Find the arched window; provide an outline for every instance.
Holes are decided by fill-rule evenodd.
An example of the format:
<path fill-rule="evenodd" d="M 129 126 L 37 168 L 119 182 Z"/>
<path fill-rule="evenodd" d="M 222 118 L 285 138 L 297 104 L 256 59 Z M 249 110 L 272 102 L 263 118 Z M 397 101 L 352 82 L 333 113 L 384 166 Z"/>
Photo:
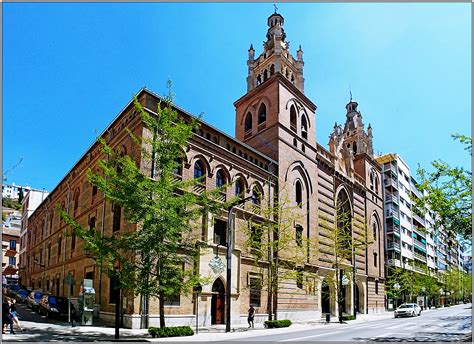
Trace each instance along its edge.
<path fill-rule="evenodd" d="M 194 165 L 194 177 L 195 179 L 199 179 L 200 182 L 203 182 L 203 178 L 205 174 L 205 170 L 203 164 L 201 160 L 197 160 Z"/>
<path fill-rule="evenodd" d="M 374 174 L 372 170 L 370 173 L 370 189 L 373 190 L 374 190 Z"/>
<path fill-rule="evenodd" d="M 304 116 L 302 116 L 301 121 L 301 136 L 305 139 L 307 139 L 308 135 L 307 130 L 308 132 L 308 127 L 306 117 Z"/>
<path fill-rule="evenodd" d="M 353 151 L 354 155 L 357 154 L 357 144 L 355 141 L 353 144 Z"/>
<path fill-rule="evenodd" d="M 268 72 L 265 68 L 265 70 L 263 74 L 263 81 L 266 81 L 268 78 Z"/>
<path fill-rule="evenodd" d="M 252 116 L 250 112 L 246 114 L 245 121 L 245 132 L 248 132 L 252 130 Z"/>
<path fill-rule="evenodd" d="M 351 252 L 346 248 L 351 247 L 352 239 L 352 216 L 350 200 L 346 191 L 343 189 L 337 194 L 336 208 L 337 218 L 336 216 L 337 226 L 337 240 L 336 244 L 337 248 L 341 251 L 341 259 L 346 259 L 352 262 L 352 256 Z"/>
<path fill-rule="evenodd" d="M 377 239 L 377 233 L 378 229 L 376 220 L 374 218 L 373 227 L 373 238 L 375 242 Z"/>
<path fill-rule="evenodd" d="M 78 210 L 79 206 L 79 201 L 80 191 L 81 190 L 77 189 L 75 194 L 74 197 L 74 204 L 73 211 L 74 209 L 74 213 L 75 215 Z"/>
<path fill-rule="evenodd" d="M 266 120 L 266 108 L 265 104 L 262 103 L 260 106 L 258 116 L 258 124 L 264 123 Z"/>
<path fill-rule="evenodd" d="M 221 187 L 226 184 L 226 180 L 224 172 L 222 170 L 218 170 L 216 174 L 216 187 Z"/>
<path fill-rule="evenodd" d="M 270 68 L 270 76 L 274 74 L 275 70 L 275 67 L 273 63 Z"/>
<path fill-rule="evenodd" d="M 256 184 L 253 188 L 252 193 L 252 203 L 259 206 L 261 205 L 263 194 L 263 190 L 257 185 Z"/>
<path fill-rule="evenodd" d="M 374 171 L 374 179 L 375 189 L 375 193 L 378 194 L 378 188 L 379 182 L 377 174 Z"/>
<path fill-rule="evenodd" d="M 294 105 L 291 105 L 290 110 L 290 129 L 296 133 L 297 131 L 297 119 L 296 110 Z"/>
<path fill-rule="evenodd" d="M 301 183 L 300 181 L 296 181 L 295 188 L 295 197 L 297 205 L 301 208 L 302 208 L 302 188 Z"/>
<path fill-rule="evenodd" d="M 244 192 L 244 188 L 242 180 L 239 178 L 236 183 L 235 186 L 235 195 L 241 197 L 242 197 Z"/>
<path fill-rule="evenodd" d="M 182 159 L 178 158 L 177 160 L 176 158 L 176 164 L 173 170 L 173 173 L 176 175 L 181 177 L 182 175 Z"/>

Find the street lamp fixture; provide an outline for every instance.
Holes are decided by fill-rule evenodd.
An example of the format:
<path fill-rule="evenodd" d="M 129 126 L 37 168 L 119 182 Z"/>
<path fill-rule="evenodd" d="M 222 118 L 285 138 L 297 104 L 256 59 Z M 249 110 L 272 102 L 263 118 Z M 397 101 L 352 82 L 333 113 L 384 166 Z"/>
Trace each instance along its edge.
<path fill-rule="evenodd" d="M 232 251 L 232 212 L 234 207 L 243 204 L 249 200 L 256 201 L 256 197 L 257 196 L 254 195 L 241 199 L 234 203 L 229 206 L 228 211 L 228 223 L 227 258 L 227 262 L 226 285 L 226 332 L 230 332 L 231 326 L 231 281 L 232 273 L 231 269 Z"/>

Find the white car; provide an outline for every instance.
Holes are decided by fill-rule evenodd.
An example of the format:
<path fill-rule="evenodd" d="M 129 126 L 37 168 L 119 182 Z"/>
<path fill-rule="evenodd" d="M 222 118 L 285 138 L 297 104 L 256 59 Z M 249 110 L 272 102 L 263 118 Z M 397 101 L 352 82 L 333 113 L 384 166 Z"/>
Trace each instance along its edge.
<path fill-rule="evenodd" d="M 417 315 L 420 316 L 421 314 L 421 307 L 414 303 L 406 303 L 401 305 L 395 310 L 394 315 L 395 318 L 405 316 L 411 316 L 413 317 Z"/>

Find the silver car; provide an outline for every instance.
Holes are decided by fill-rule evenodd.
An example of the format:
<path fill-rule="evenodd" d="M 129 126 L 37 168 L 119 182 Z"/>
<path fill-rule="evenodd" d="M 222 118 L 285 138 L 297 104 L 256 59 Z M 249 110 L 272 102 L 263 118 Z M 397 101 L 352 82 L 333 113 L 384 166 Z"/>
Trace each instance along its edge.
<path fill-rule="evenodd" d="M 414 303 L 406 303 L 401 305 L 395 310 L 394 315 L 395 318 L 405 316 L 411 316 L 413 317 L 417 315 L 420 316 L 421 314 L 421 307 Z"/>

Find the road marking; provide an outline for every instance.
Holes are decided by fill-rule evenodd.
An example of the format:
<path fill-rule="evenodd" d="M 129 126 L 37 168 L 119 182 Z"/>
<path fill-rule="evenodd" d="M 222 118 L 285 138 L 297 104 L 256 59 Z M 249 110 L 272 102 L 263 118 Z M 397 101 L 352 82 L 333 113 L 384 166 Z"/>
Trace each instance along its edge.
<path fill-rule="evenodd" d="M 280 342 L 295 341 L 303 339 L 316 337 L 328 335 L 339 333 L 344 331 L 333 331 L 335 332 L 331 332 L 320 334 L 308 336 L 296 338 L 292 338 L 280 341 Z"/>
<path fill-rule="evenodd" d="M 414 325 L 412 324 L 408 324 L 408 325 L 405 323 L 401 323 L 403 324 L 393 325 L 395 326 L 386 327 L 386 329 L 394 329 L 402 327 L 411 327 Z"/>

